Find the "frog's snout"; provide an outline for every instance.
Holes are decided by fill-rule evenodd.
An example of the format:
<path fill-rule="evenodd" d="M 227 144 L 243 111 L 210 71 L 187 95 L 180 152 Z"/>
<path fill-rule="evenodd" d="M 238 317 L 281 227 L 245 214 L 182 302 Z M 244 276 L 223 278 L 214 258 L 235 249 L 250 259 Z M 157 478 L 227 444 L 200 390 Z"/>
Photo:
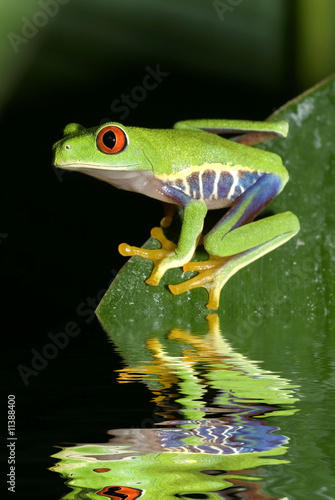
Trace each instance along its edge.
<path fill-rule="evenodd" d="M 53 164 L 58 167 L 61 167 L 69 162 L 72 147 L 71 143 L 73 138 L 86 133 L 87 129 L 81 125 L 77 123 L 69 123 L 63 130 L 59 136 L 57 142 L 53 146 Z"/>
<path fill-rule="evenodd" d="M 66 141 L 67 140 L 63 138 L 57 142 L 53 145 L 52 151 L 53 157 L 52 162 L 54 166 L 59 167 L 60 167 L 68 162 L 67 153 L 69 153 L 71 149 L 71 144 Z"/>

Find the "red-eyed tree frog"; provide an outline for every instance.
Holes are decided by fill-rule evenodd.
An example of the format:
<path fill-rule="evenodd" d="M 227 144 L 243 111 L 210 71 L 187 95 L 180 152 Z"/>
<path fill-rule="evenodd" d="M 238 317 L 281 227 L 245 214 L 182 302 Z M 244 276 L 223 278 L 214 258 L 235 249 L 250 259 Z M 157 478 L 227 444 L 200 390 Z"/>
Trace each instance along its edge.
<path fill-rule="evenodd" d="M 198 271 L 196 276 L 182 283 L 168 286 L 174 295 L 198 287 L 205 287 L 209 294 L 208 309 L 218 309 L 221 289 L 230 277 L 243 267 L 286 242 L 299 231 L 299 222 L 296 216 L 289 211 L 254 221 L 255 217 L 279 194 L 288 180 L 288 173 L 278 155 L 251 146 L 277 136 L 284 137 L 288 134 L 288 125 L 285 121 L 271 122 L 257 122 L 237 120 L 202 119 L 177 122 L 172 129 L 150 129 L 124 126 L 114 122 L 87 129 L 75 122 L 65 126 L 63 138 L 54 145 L 54 165 L 60 168 L 84 173 L 105 181 L 121 189 L 138 192 L 183 208 L 183 220 L 179 240 L 176 245 L 165 238 L 162 228 L 169 225 L 172 217 L 164 217 L 159 228 L 154 228 L 151 234 L 161 242 L 161 249 L 145 249 L 130 246 L 124 243 L 119 246 L 120 254 L 127 256 L 138 255 L 154 261 L 153 271 L 146 281 L 150 285 L 158 285 L 167 269 L 183 266 L 184 271 Z M 204 219 L 208 209 L 227 209 L 219 221 L 201 240 L 210 257 L 202 262 L 190 262 L 202 235 Z M 218 134 L 238 134 L 230 140 Z"/>

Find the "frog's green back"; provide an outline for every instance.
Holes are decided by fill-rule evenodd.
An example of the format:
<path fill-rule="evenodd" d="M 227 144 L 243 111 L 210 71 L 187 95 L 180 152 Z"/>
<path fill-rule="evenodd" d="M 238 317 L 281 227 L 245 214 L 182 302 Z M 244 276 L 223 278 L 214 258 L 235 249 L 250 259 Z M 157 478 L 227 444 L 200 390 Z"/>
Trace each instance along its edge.
<path fill-rule="evenodd" d="M 129 127 L 127 130 L 130 142 L 135 138 L 140 141 L 156 175 L 165 174 L 173 174 L 192 167 L 196 169 L 206 164 L 220 164 L 224 167 L 240 167 L 272 173 L 278 173 L 285 170 L 279 156 L 274 154 L 227 139 L 215 134 L 199 130 L 153 129 L 141 129 Z"/>

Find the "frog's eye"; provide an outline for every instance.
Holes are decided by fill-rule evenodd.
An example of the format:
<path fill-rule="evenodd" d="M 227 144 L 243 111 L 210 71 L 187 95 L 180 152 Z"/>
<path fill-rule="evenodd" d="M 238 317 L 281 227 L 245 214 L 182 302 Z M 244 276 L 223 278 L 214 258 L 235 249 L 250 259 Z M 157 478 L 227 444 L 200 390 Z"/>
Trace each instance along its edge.
<path fill-rule="evenodd" d="M 113 126 L 109 125 L 101 129 L 97 136 L 97 146 L 103 153 L 112 154 L 118 153 L 122 151 L 126 148 L 128 144 L 127 137 L 125 133 L 122 129 L 117 126 Z"/>

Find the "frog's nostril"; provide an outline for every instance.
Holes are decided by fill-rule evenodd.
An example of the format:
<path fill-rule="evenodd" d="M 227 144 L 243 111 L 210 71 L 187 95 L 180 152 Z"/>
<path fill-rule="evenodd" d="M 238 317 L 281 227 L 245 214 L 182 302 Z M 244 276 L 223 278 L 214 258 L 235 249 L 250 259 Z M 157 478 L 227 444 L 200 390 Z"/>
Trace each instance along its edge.
<path fill-rule="evenodd" d="M 67 143 L 64 147 L 65 150 L 70 150 L 71 148 L 72 147 L 68 144 Z"/>

